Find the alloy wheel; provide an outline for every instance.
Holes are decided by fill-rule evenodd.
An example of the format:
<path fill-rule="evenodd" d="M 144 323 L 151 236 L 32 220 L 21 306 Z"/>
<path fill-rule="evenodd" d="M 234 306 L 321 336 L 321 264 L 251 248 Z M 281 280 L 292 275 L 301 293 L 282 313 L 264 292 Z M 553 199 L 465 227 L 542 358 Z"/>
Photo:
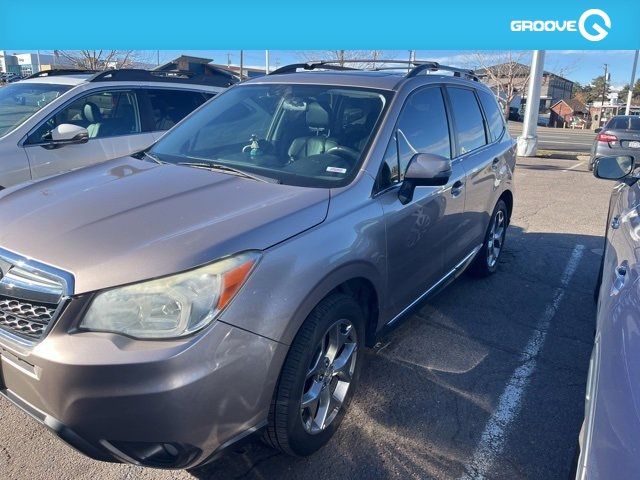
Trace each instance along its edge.
<path fill-rule="evenodd" d="M 303 426 L 308 433 L 315 434 L 322 432 L 333 422 L 340 410 L 349 390 L 355 370 L 358 345 L 356 330 L 352 322 L 346 319 L 340 319 L 329 327 L 318 344 L 307 373 L 303 390 L 300 409 Z"/>
<path fill-rule="evenodd" d="M 505 234 L 506 234 L 506 217 L 503 210 L 498 210 L 495 216 L 490 229 L 487 248 L 487 263 L 489 267 L 493 268 L 497 263 L 503 247 Z"/>

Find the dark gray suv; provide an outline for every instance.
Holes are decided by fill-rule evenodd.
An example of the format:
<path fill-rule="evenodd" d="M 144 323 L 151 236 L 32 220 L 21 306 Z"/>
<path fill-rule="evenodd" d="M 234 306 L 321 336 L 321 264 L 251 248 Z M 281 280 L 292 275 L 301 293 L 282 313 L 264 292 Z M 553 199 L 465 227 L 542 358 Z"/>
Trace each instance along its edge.
<path fill-rule="evenodd" d="M 294 65 L 229 89 L 187 117 L 147 151 L 0 192 L 0 393 L 31 414 L 72 446 L 96 459 L 170 468 L 188 468 L 203 464 L 251 434 L 261 434 L 273 446 L 292 455 L 309 455 L 329 441 L 347 410 L 363 362 L 362 350 L 424 299 L 437 292 L 466 269 L 481 277 L 496 271 L 513 205 L 514 144 L 493 94 L 468 71 L 417 61 L 409 72 L 349 70 L 330 63 Z"/>

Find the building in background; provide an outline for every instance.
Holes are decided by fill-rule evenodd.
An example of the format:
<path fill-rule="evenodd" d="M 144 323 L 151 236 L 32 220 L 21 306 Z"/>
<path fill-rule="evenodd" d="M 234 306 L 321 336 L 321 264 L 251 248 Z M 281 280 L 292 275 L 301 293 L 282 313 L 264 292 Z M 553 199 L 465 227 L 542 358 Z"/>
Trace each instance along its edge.
<path fill-rule="evenodd" d="M 589 127 L 589 108 L 575 97 L 571 99 L 562 99 L 551 106 L 550 120 L 549 125 L 555 127 L 567 127 L 584 129 Z"/>
<path fill-rule="evenodd" d="M 499 93 L 508 89 L 507 82 L 514 87 L 516 93 L 510 103 L 510 107 L 523 111 L 526 103 L 526 87 L 530 73 L 530 66 L 514 62 L 509 64 L 498 64 L 482 69 L 476 70 L 476 74 L 495 92 Z M 540 114 L 549 114 L 551 106 L 562 100 L 569 100 L 572 96 L 574 82 L 552 72 L 544 71 L 543 75 L 539 110 Z"/>
<path fill-rule="evenodd" d="M 0 73 L 12 73 L 21 76 L 27 76 L 40 71 L 54 68 L 56 63 L 54 55 L 48 54 L 27 53 L 17 54 L 15 53 L 11 54 L 4 51 L 0 51 Z"/>
<path fill-rule="evenodd" d="M 236 73 L 229 69 L 220 65 L 211 64 L 212 59 L 182 55 L 166 63 L 155 67 L 153 70 L 163 71 L 190 72 L 196 75 L 203 75 L 209 77 L 216 77 L 219 86 L 227 87 L 239 81 L 239 77 Z"/>

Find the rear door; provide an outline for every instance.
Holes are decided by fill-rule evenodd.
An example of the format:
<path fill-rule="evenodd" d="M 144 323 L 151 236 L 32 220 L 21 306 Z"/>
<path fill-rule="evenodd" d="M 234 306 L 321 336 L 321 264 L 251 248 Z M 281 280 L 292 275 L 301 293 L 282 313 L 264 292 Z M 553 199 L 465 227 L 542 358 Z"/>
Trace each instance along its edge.
<path fill-rule="evenodd" d="M 455 134 L 455 156 L 462 164 L 466 173 L 466 189 L 465 212 L 462 220 L 454 226 L 456 232 L 449 247 L 453 250 L 451 255 L 454 262 L 459 261 L 475 248 L 483 243 L 484 237 L 492 211 L 496 188 L 496 168 L 501 152 L 499 147 L 490 144 L 490 139 L 480 105 L 474 89 L 460 86 L 447 86 L 446 89 L 452 114 Z"/>
<path fill-rule="evenodd" d="M 139 90 L 131 88 L 106 89 L 84 95 L 72 101 L 59 109 L 29 134 L 24 144 L 31 166 L 33 178 L 39 178 L 79 168 L 130 154 L 144 149 L 153 143 L 154 139 L 151 133 L 142 132 L 139 98 Z M 74 124 L 89 129 L 89 139 L 88 143 L 51 148 L 49 142 L 52 129 L 61 124 Z"/>
<path fill-rule="evenodd" d="M 148 120 L 143 122 L 143 131 L 152 133 L 153 137 L 157 140 L 167 131 L 208 100 L 215 95 L 212 93 L 208 93 L 183 89 L 159 88 L 143 88 L 145 96 L 144 103 L 144 110 L 148 115 Z"/>
<path fill-rule="evenodd" d="M 399 201 L 398 192 L 411 157 L 416 153 L 431 153 L 451 158 L 451 145 L 450 124 L 445 107 L 442 89 L 437 86 L 428 86 L 413 92 L 407 99 L 398 120 L 394 134 L 389 144 L 377 180 L 377 198 L 384 211 L 387 235 L 388 283 L 389 298 L 393 300 L 396 311 L 400 311 L 437 283 L 444 276 L 444 264 L 451 264 L 448 247 L 454 234 L 454 227 L 459 221 L 464 209 L 464 170 L 460 162 L 454 162 L 452 175 L 447 185 L 438 187 L 416 187 L 411 203 L 404 205 Z"/>

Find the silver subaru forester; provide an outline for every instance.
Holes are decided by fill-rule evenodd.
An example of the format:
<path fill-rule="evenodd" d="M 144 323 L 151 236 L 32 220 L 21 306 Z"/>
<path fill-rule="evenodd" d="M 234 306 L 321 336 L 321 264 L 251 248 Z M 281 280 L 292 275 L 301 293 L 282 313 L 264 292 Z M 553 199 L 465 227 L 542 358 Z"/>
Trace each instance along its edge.
<path fill-rule="evenodd" d="M 259 434 L 273 446 L 292 455 L 310 455 L 330 440 L 347 410 L 363 361 L 362 351 L 419 304 L 467 269 L 479 277 L 496 272 L 513 206 L 514 144 L 493 93 L 467 71 L 430 62 L 415 62 L 409 72 L 355 70 L 329 63 L 293 65 L 233 87 L 191 114 L 147 151 L 3 191 L 0 196 L 0 392 L 71 445 L 95 459 L 169 468 L 189 468 L 209 462 L 231 445 Z"/>

